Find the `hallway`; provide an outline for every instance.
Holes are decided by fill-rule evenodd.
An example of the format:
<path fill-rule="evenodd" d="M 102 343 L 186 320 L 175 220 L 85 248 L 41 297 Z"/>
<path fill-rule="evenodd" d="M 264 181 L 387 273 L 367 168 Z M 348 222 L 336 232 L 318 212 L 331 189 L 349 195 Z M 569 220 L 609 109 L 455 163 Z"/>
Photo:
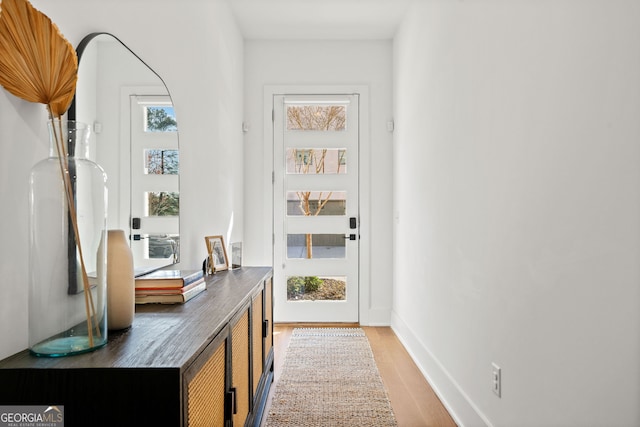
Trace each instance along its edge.
<path fill-rule="evenodd" d="M 368 338 L 379 371 L 385 385 L 399 427 L 416 427 L 420 426 L 453 427 L 455 423 L 392 330 L 388 327 L 362 327 Z M 309 325 L 297 324 L 274 324 L 274 349 L 275 365 L 274 380 L 267 403 L 263 425 L 271 403 L 271 399 L 280 375 L 286 352 L 292 332 L 295 327 L 309 326 L 318 327 L 318 324 Z M 353 323 L 343 326 L 354 327 Z M 326 327 L 334 327 L 337 325 L 330 324 Z"/>

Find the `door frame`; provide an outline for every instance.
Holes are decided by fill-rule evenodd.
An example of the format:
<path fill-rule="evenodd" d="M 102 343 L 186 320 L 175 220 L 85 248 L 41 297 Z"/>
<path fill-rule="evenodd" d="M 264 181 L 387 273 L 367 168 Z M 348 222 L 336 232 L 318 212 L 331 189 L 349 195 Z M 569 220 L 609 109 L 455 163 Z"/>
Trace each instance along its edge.
<path fill-rule="evenodd" d="M 371 220 L 371 209 L 370 168 L 371 164 L 370 111 L 369 85 L 265 85 L 263 95 L 263 112 L 264 116 L 263 141 L 263 206 L 268 207 L 268 213 L 270 217 L 269 227 L 265 227 L 264 241 L 271 242 L 271 261 L 273 266 L 274 258 L 274 208 L 273 204 L 274 190 L 274 143 L 273 108 L 275 95 L 303 95 L 308 94 L 321 95 L 344 94 L 359 94 L 360 99 L 359 112 L 360 139 L 359 148 L 359 223 L 360 241 L 359 260 L 358 308 L 359 324 L 368 325 L 370 316 L 370 296 L 371 286 L 370 267 L 372 234 L 370 226 Z M 278 307 L 274 303 L 274 322 L 278 322 Z"/>

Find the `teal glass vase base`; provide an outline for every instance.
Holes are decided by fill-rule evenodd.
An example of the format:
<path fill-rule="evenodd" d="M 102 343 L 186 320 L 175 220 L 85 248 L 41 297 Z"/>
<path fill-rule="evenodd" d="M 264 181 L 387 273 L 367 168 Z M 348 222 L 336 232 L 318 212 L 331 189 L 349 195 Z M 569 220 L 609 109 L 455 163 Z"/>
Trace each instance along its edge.
<path fill-rule="evenodd" d="M 29 350 L 32 355 L 40 357 L 62 357 L 90 352 L 102 347 L 107 344 L 107 339 L 101 339 L 91 344 L 86 336 L 71 336 L 65 337 L 53 338 L 41 343 L 33 345 Z"/>

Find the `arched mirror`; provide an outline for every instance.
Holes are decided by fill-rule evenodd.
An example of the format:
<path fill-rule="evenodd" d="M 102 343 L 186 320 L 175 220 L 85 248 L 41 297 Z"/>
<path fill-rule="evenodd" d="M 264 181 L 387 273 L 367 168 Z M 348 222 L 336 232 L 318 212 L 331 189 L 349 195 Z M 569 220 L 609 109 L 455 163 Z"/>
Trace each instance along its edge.
<path fill-rule="evenodd" d="M 113 35 L 106 33 L 93 33 L 84 38 L 78 47 L 79 67 L 76 94 L 68 114 L 69 119 L 88 123 L 93 130 L 90 142 L 90 156 L 106 171 L 109 198 L 108 207 L 108 229 L 125 229 L 133 253 L 136 275 L 179 262 L 179 170 L 178 127 L 169 91 L 161 78 L 124 44 Z"/>

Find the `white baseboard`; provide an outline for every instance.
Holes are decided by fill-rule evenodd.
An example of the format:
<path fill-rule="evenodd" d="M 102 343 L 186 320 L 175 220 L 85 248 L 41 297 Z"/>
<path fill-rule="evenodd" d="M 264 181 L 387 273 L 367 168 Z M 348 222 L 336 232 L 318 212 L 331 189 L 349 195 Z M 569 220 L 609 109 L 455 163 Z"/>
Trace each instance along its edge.
<path fill-rule="evenodd" d="M 381 327 L 386 327 L 390 326 L 391 322 L 391 309 L 374 309 L 376 308 L 367 310 L 366 316 L 361 316 L 360 323 L 362 326 Z"/>
<path fill-rule="evenodd" d="M 418 338 L 411 329 L 393 310 L 391 316 L 391 328 L 404 346 L 436 394 L 459 427 L 492 427 L 491 425 L 441 364 Z"/>

